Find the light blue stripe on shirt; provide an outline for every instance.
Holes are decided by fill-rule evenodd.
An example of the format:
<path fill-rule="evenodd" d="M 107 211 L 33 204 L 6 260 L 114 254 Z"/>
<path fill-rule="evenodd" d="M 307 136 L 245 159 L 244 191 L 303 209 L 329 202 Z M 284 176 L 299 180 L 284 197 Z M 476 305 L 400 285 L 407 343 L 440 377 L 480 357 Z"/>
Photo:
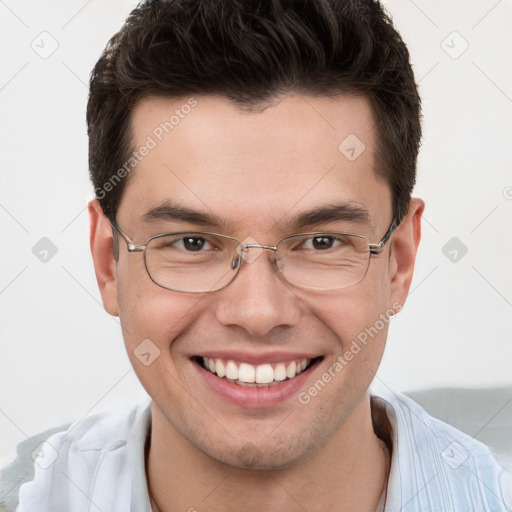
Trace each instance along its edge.
<path fill-rule="evenodd" d="M 385 512 L 506 512 L 512 510 L 512 472 L 498 464 L 489 450 L 485 445 L 445 423 L 432 417 L 411 399 L 387 389 L 372 395 L 372 406 L 383 407 L 390 421 L 392 429 L 393 452 L 390 471 Z"/>

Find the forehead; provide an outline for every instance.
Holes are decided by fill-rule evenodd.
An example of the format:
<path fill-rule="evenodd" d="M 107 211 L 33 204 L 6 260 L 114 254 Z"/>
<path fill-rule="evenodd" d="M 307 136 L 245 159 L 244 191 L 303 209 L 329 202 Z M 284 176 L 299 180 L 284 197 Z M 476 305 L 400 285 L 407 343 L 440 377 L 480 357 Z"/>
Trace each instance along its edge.
<path fill-rule="evenodd" d="M 236 226 L 267 230 L 280 218 L 297 216 L 303 211 L 329 203 L 356 203 L 367 209 L 371 221 L 383 215 L 383 223 L 389 222 L 391 214 L 391 200 L 389 187 L 376 171 L 374 117 L 369 103 L 365 98 L 345 95 L 332 98 L 291 95 L 276 99 L 263 109 L 250 111 L 242 110 L 227 99 L 217 96 L 201 96 L 178 98 L 149 97 L 137 104 L 132 115 L 132 147 L 138 154 L 138 163 L 130 175 L 119 210 L 132 223 L 141 218 L 146 211 L 165 201 L 212 214 Z"/>

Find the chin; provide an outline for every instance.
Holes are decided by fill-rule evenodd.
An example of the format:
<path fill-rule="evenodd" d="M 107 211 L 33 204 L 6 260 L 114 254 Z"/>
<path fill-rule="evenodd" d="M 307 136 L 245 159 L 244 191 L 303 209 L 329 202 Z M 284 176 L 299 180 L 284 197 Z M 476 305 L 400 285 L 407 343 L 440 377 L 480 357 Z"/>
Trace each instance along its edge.
<path fill-rule="evenodd" d="M 211 450 L 205 451 L 206 455 L 224 464 L 241 469 L 266 471 L 271 470 L 281 470 L 295 465 L 307 459 L 309 451 L 313 451 L 311 448 L 308 450 L 301 441 L 289 442 L 282 440 L 273 444 L 268 437 L 259 443 L 248 441 L 241 446 L 235 447 L 226 447 L 225 445 L 219 450 Z"/>

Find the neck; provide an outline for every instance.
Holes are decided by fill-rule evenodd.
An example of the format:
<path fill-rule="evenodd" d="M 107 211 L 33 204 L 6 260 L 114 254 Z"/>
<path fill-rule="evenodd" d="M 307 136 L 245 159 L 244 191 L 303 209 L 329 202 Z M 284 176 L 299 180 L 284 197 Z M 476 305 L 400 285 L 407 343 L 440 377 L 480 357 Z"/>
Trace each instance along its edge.
<path fill-rule="evenodd" d="M 259 512 L 263 510 L 277 510 L 291 512 L 307 510 L 313 512 L 329 509 L 356 512 L 374 512 L 387 483 L 389 468 L 389 454 L 383 441 L 373 432 L 369 399 L 366 395 L 347 421 L 324 446 L 321 450 L 303 462 L 278 470 L 261 470 L 241 469 L 221 463 L 195 448 L 169 424 L 157 407 L 152 404 L 152 421 L 151 444 L 147 464 L 148 488 L 158 511 L 190 510 L 216 512 L 239 509 L 248 512 Z"/>

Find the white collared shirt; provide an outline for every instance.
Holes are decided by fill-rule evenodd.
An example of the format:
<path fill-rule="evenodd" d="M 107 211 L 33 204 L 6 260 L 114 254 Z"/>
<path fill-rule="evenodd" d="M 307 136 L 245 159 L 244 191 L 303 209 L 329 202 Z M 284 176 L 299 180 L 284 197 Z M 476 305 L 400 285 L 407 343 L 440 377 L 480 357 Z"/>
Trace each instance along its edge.
<path fill-rule="evenodd" d="M 382 390 L 378 395 L 372 394 L 372 413 L 385 411 L 391 425 L 392 455 L 384 512 L 510 512 L 512 508 L 512 471 L 499 465 L 486 446 L 454 428 L 432 417 L 412 400 L 400 394 Z M 147 401 L 123 413 L 91 416 L 48 438 L 40 456 L 36 459 L 34 480 L 21 485 L 17 512 L 151 512 L 145 473 L 145 445 L 151 429 L 151 413 Z M 196 503 L 196 509 L 201 510 L 201 503 Z"/>

